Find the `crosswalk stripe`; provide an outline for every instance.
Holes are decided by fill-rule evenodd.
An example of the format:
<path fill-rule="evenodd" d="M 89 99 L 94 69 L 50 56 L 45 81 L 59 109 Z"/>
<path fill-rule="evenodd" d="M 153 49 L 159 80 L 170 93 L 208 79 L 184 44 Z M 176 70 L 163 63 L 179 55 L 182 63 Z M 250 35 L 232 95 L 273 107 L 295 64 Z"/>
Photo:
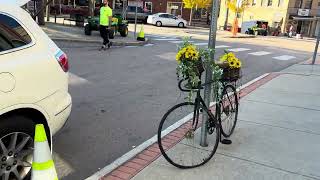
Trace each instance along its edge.
<path fill-rule="evenodd" d="M 226 48 L 231 46 L 223 45 L 218 45 L 214 47 L 217 49 L 220 48 Z"/>
<path fill-rule="evenodd" d="M 185 42 L 183 41 L 169 41 L 170 43 L 179 44 Z M 195 41 L 189 41 L 187 42 L 191 42 L 191 43 Z"/>
<path fill-rule="evenodd" d="M 247 51 L 251 49 L 245 48 L 234 48 L 232 49 L 227 49 L 228 51 L 235 52 Z"/>
<path fill-rule="evenodd" d="M 261 51 L 256 52 L 248 53 L 248 54 L 256 56 L 261 56 L 265 55 L 272 54 L 271 52 Z"/>
<path fill-rule="evenodd" d="M 154 44 L 148 43 L 150 44 L 146 44 L 143 46 L 147 47 L 154 46 Z"/>
<path fill-rule="evenodd" d="M 171 38 L 173 39 L 168 38 L 164 39 L 166 38 L 162 39 L 154 39 L 152 40 L 161 41 L 176 41 L 180 39 L 175 39 Z"/>
<path fill-rule="evenodd" d="M 282 56 L 272 57 L 274 59 L 285 61 L 290 60 L 296 58 L 295 56 L 283 55 Z"/>
<path fill-rule="evenodd" d="M 194 43 L 194 45 L 199 46 L 209 45 L 207 44 L 209 43 Z"/>

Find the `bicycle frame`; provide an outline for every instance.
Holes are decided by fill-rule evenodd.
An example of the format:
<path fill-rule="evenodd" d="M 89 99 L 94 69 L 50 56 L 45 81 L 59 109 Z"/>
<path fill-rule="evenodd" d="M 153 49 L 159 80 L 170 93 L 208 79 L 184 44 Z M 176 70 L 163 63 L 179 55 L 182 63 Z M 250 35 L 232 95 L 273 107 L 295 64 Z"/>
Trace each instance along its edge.
<path fill-rule="evenodd" d="M 214 121 L 215 124 L 220 124 L 219 121 L 218 117 L 214 115 L 205 103 L 200 93 L 201 93 L 201 89 L 200 87 L 197 91 L 197 94 L 194 103 L 195 103 L 194 112 L 193 120 L 192 124 L 195 129 L 198 127 L 199 116 L 199 112 L 201 107 L 205 109 L 208 113 L 209 118 L 207 119 L 213 121 Z M 198 83 L 201 84 L 201 83 L 202 82 Z"/>
<path fill-rule="evenodd" d="M 203 99 L 201 95 L 201 88 L 202 90 L 204 86 L 209 85 L 214 81 L 202 84 L 201 85 L 201 80 L 199 83 L 198 88 L 188 89 L 190 90 L 184 89 L 181 86 L 181 85 L 184 80 L 181 80 L 178 85 L 180 90 L 186 92 L 192 91 L 196 91 L 197 92 L 196 97 L 194 103 L 195 105 L 194 110 L 193 114 L 194 113 L 192 121 L 192 126 L 194 127 L 194 131 L 198 128 L 199 114 L 199 110 L 200 112 L 203 107 L 208 114 L 208 123 L 217 124 L 221 129 L 221 118 L 219 114 L 214 115 L 211 111 L 209 105 L 207 106 Z M 221 81 L 222 83 L 223 88 L 230 84 L 233 86 L 237 85 L 236 84 L 236 82 L 225 82 Z M 216 108 L 216 113 L 220 113 L 221 110 L 219 109 L 221 108 L 218 102 L 217 101 Z M 218 92 L 214 92 L 216 96 L 219 96 Z M 221 139 L 221 133 L 220 135 L 220 141 Z M 230 100 L 229 97 L 228 95 L 228 99 Z"/>

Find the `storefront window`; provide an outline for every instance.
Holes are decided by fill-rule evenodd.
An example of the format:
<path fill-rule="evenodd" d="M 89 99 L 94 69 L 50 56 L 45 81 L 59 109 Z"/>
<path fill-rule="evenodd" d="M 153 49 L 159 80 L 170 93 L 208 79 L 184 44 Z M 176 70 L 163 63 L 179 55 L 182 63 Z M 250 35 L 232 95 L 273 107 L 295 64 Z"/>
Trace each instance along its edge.
<path fill-rule="evenodd" d="M 252 6 L 255 6 L 256 4 L 256 0 L 253 0 L 252 2 Z"/>
<path fill-rule="evenodd" d="M 302 4 L 302 0 L 296 0 L 295 3 L 295 8 L 301 8 Z"/>
<path fill-rule="evenodd" d="M 145 2 L 145 10 L 151 13 L 152 13 L 152 2 Z"/>
<path fill-rule="evenodd" d="M 182 3 L 180 2 L 168 2 L 167 5 L 167 13 L 173 14 L 173 15 L 177 16 L 181 16 L 182 14 Z"/>
<path fill-rule="evenodd" d="M 305 9 L 311 9 L 312 4 L 312 0 L 306 0 L 305 7 Z"/>

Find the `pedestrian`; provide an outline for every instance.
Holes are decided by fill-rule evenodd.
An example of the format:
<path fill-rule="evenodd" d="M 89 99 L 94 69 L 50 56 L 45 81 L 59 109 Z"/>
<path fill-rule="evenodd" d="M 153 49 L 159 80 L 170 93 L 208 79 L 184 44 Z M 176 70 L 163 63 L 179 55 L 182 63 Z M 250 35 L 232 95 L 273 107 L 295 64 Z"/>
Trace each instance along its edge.
<path fill-rule="evenodd" d="M 112 9 L 109 7 L 108 0 L 103 0 L 102 7 L 101 5 L 100 12 L 100 34 L 103 39 L 103 44 L 101 48 L 102 49 L 106 49 L 106 47 L 107 45 L 109 49 L 112 44 L 109 40 L 110 26 L 112 22 Z"/>
<path fill-rule="evenodd" d="M 207 25 L 210 25 L 211 23 L 211 14 L 209 12 L 207 15 Z"/>
<path fill-rule="evenodd" d="M 293 25 L 291 25 L 289 29 L 289 37 L 292 37 L 293 35 Z"/>

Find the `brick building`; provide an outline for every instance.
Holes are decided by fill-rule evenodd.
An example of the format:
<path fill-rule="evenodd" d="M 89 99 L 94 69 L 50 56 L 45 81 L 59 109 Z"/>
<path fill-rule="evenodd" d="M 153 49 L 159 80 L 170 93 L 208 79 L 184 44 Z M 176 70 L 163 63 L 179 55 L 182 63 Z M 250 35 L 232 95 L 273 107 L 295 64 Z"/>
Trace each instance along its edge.
<path fill-rule="evenodd" d="M 123 3 L 127 3 L 127 5 L 139 6 L 144 8 L 144 9 L 149 11 L 152 13 L 161 13 L 159 12 L 165 13 L 169 13 L 178 16 L 180 16 L 186 20 L 189 20 L 190 10 L 191 9 L 185 9 L 183 6 L 182 0 L 139 0 L 141 1 L 135 0 L 113 0 L 111 4 L 112 8 L 119 8 L 124 5 L 123 4 Z"/>

